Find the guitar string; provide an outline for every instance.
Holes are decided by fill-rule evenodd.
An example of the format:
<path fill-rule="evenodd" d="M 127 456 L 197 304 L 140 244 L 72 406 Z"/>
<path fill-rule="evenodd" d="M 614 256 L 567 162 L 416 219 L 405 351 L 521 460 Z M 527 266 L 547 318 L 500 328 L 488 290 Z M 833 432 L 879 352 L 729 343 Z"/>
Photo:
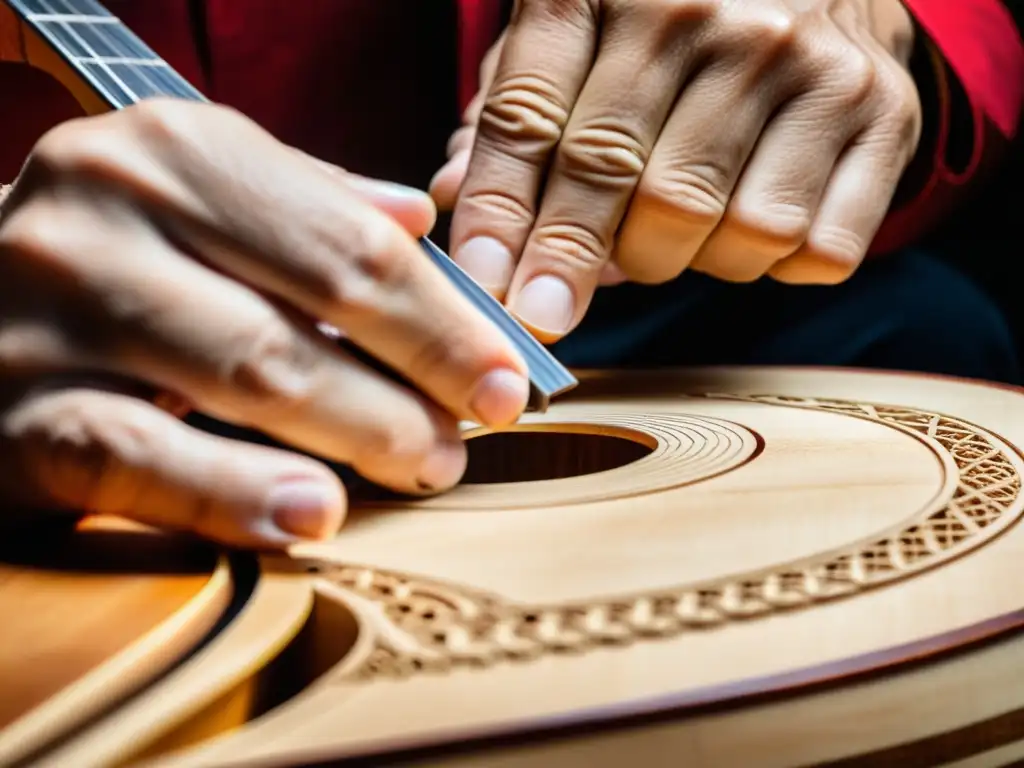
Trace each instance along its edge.
<path fill-rule="evenodd" d="M 90 20 L 73 24 L 67 21 L 51 22 L 40 22 L 63 54 L 73 59 L 98 81 L 97 70 L 104 72 L 125 98 L 120 98 L 107 87 L 102 88 L 117 106 L 124 107 L 152 96 L 175 96 L 195 101 L 205 101 L 204 97 L 187 81 L 166 64 L 164 60 L 140 40 L 136 39 L 130 30 L 99 4 L 83 0 L 36 0 L 42 13 L 105 17 L 112 22 L 96 23 Z M 111 63 L 110 59 L 130 60 Z M 82 56 L 75 48 L 83 52 Z"/>

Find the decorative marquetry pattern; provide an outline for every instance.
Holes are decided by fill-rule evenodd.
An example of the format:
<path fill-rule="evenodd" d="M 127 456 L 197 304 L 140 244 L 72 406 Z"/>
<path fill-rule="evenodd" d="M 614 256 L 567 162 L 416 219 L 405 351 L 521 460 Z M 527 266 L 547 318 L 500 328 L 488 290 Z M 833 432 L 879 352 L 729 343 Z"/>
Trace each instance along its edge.
<path fill-rule="evenodd" d="M 806 608 L 906 579 L 989 542 L 1018 518 L 1022 510 L 1020 477 L 1009 446 L 986 430 L 956 418 L 911 408 L 834 400 L 765 396 L 704 395 L 711 398 L 825 411 L 884 424 L 921 441 L 935 453 L 953 481 L 946 484 L 948 492 L 890 529 L 837 550 L 797 560 L 769 570 L 740 574 L 704 583 L 678 585 L 652 591 L 570 603 L 543 605 L 518 604 L 496 595 L 416 576 L 351 565 L 322 562 L 315 566 L 333 589 L 341 589 L 375 610 L 366 629 L 376 634 L 372 649 L 359 665 L 347 665 L 341 679 L 369 679 L 535 658 L 552 652 L 581 652 L 713 628 L 738 619 L 748 620 L 780 611 Z"/>

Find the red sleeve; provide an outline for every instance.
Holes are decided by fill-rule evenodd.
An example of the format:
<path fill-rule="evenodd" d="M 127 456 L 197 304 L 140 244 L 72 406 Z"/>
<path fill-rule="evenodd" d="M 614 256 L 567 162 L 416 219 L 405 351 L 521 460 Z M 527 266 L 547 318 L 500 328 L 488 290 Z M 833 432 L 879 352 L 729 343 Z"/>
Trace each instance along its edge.
<path fill-rule="evenodd" d="M 932 140 L 925 146 L 931 156 L 925 158 L 924 175 L 912 197 L 893 207 L 873 244 L 872 253 L 892 251 L 920 240 L 969 195 L 991 166 L 1002 157 L 1019 128 L 1024 100 L 1024 45 L 1014 19 L 1000 0 L 903 0 L 928 40 L 934 62 L 937 110 Z M 959 153 L 959 161 L 950 160 Z"/>
<path fill-rule="evenodd" d="M 467 106 L 479 88 L 479 70 L 480 64 L 490 47 L 500 35 L 503 16 L 503 8 L 501 3 L 494 0 L 459 0 L 458 5 L 459 18 L 458 85 L 458 97 L 460 114 Z"/>

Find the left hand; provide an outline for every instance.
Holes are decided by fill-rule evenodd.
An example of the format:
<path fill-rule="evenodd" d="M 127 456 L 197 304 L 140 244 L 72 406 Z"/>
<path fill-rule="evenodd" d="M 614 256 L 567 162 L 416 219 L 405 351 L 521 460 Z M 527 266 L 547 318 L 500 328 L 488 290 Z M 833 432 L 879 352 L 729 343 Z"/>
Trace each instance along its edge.
<path fill-rule="evenodd" d="M 921 129 L 921 101 L 907 68 L 914 34 L 910 16 L 897 0 L 518 0 L 509 28 L 483 64 L 483 89 L 466 112 L 466 125 L 451 138 L 448 164 L 436 176 L 431 190 L 441 206 L 455 205 L 451 245 L 457 261 L 547 343 L 559 339 L 580 322 L 601 279 L 614 281 L 615 271 L 638 283 L 670 281 L 688 268 L 728 281 L 751 281 L 766 275 L 789 283 L 837 283 L 857 269 L 884 218 L 902 174 L 916 151 Z"/>

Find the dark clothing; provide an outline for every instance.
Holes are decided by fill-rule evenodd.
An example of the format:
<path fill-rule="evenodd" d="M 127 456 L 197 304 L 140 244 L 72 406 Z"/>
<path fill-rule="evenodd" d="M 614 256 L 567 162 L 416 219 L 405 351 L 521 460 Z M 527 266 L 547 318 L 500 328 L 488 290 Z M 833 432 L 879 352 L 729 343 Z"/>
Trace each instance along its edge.
<path fill-rule="evenodd" d="M 1019 382 L 1020 372 L 1011 334 L 1003 315 L 980 290 L 955 269 L 919 251 L 910 251 L 866 263 L 851 279 L 837 286 L 789 286 L 766 279 L 746 285 L 725 284 L 697 273 L 685 273 L 673 283 L 653 287 L 628 284 L 601 290 L 580 327 L 554 347 L 558 357 L 571 366 L 586 367 L 741 364 L 854 366 L 940 373 L 1008 382 Z"/>

